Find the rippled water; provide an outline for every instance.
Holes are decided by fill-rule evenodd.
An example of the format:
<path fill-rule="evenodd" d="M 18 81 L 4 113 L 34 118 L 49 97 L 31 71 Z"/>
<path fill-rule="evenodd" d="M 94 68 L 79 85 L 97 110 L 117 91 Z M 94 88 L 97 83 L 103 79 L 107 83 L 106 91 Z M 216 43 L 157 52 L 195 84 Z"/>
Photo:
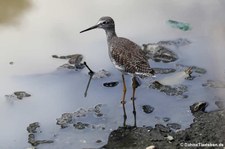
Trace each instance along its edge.
<path fill-rule="evenodd" d="M 163 123 L 162 117 L 171 117 L 170 121 L 181 124 L 183 129 L 189 127 L 193 117 L 189 110 L 189 106 L 197 101 L 206 101 L 210 103 L 207 110 L 216 110 L 215 99 L 225 97 L 224 89 L 203 88 L 201 84 L 209 79 L 225 81 L 225 68 L 224 49 L 225 27 L 224 11 L 225 5 L 222 0 L 199 2 L 193 0 L 183 1 L 174 0 L 166 2 L 162 0 L 145 0 L 140 2 L 132 0 L 128 1 L 109 1 L 99 0 L 91 1 L 85 0 L 81 1 L 73 0 L 64 1 L 60 0 L 40 0 L 32 1 L 22 0 L 5 2 L 0 0 L 0 48 L 1 52 L 0 59 L 0 116 L 1 120 L 0 129 L 0 148 L 26 148 L 30 146 L 27 142 L 27 136 L 26 127 L 31 123 L 36 121 L 40 122 L 42 132 L 39 139 L 53 139 L 55 143 L 48 145 L 41 145 L 40 148 L 69 148 L 98 147 L 104 145 L 110 132 L 123 124 L 123 114 L 120 99 L 122 93 L 121 74 L 114 68 L 109 59 L 104 30 L 95 30 L 79 35 L 79 31 L 95 24 L 101 16 L 110 16 L 115 19 L 117 35 L 131 39 L 140 45 L 147 43 L 153 43 L 163 40 L 171 40 L 179 38 L 185 38 L 191 41 L 191 44 L 175 50 L 179 57 L 179 61 L 169 64 L 157 63 L 150 61 L 152 67 L 165 67 L 174 66 L 177 62 L 189 65 L 194 65 L 208 69 L 208 73 L 192 81 L 184 81 L 183 76 L 179 80 L 176 74 L 156 78 L 162 79 L 166 82 L 175 84 L 185 83 L 189 88 L 187 99 L 171 96 L 167 96 L 157 91 L 148 88 L 144 85 L 138 88 L 136 104 L 137 110 L 137 126 L 149 125 L 153 126 L 157 123 Z M 74 112 L 81 108 L 88 109 L 100 103 L 103 104 L 106 117 L 104 123 L 106 130 L 97 130 L 88 129 L 80 131 L 71 127 L 63 129 L 56 125 L 56 119 L 66 112 Z M 85 59 L 91 68 L 96 71 L 106 69 L 112 73 L 111 77 L 92 81 L 87 98 L 84 98 L 83 94 L 88 80 L 87 69 L 80 72 L 66 70 L 62 71 L 55 69 L 67 61 L 54 59 L 50 55 L 67 55 L 75 53 L 83 54 Z M 32 96 L 21 101 L 9 102 L 4 96 L 19 90 L 28 91 Z M 190 23 L 193 29 L 187 32 L 172 28 L 165 22 L 170 19 Z M 127 96 L 127 104 L 128 124 L 133 125 L 132 106 L 130 99 L 131 94 L 130 77 L 126 76 L 128 89 Z M 156 109 L 150 114 L 144 114 L 141 108 L 143 104 L 149 104 Z M 114 88 L 104 88 L 102 83 L 117 80 L 121 83 Z M 95 140 L 103 140 L 98 145 Z"/>

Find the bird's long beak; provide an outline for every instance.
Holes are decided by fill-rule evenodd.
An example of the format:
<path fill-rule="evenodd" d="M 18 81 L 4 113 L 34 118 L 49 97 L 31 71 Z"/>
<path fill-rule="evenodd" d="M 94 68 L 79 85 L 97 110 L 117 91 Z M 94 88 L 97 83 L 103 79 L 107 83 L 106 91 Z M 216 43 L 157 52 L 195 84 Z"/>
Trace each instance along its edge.
<path fill-rule="evenodd" d="M 93 29 L 98 28 L 98 24 L 96 25 L 95 25 L 91 27 L 80 32 L 81 33 L 88 31 Z"/>

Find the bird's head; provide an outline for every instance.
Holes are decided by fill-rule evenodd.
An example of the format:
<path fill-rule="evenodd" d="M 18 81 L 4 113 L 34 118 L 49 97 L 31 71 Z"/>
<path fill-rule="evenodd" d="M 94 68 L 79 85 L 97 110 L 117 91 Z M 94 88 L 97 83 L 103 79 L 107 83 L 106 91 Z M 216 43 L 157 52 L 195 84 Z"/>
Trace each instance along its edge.
<path fill-rule="evenodd" d="M 101 28 L 105 30 L 114 29 L 115 23 L 114 25 L 114 21 L 111 17 L 105 16 L 106 17 L 101 17 L 97 23 L 97 24 L 84 30 L 79 33 L 82 33 L 93 29 L 100 28 Z"/>

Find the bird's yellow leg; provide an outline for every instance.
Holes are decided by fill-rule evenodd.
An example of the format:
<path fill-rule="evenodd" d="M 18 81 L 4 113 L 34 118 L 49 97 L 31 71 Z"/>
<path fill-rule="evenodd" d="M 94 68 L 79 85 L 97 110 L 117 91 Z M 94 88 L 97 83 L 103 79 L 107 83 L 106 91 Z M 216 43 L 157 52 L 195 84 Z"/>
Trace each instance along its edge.
<path fill-rule="evenodd" d="M 121 103 L 123 107 L 124 119 L 123 126 L 126 127 L 126 123 L 127 117 L 125 107 L 125 101 L 126 89 L 126 85 L 124 75 L 122 74 L 123 88 L 123 96 L 121 102 Z"/>
<path fill-rule="evenodd" d="M 132 97 L 133 110 L 134 118 L 134 127 L 136 127 L 136 114 L 135 101 L 135 93 L 137 86 L 138 88 L 138 83 L 135 77 L 135 75 L 132 79 L 132 90 L 133 88 Z"/>
<path fill-rule="evenodd" d="M 124 75 L 122 74 L 123 88 L 123 94 L 122 98 L 121 103 L 124 104 L 126 103 L 125 98 L 127 89 L 126 86 Z"/>

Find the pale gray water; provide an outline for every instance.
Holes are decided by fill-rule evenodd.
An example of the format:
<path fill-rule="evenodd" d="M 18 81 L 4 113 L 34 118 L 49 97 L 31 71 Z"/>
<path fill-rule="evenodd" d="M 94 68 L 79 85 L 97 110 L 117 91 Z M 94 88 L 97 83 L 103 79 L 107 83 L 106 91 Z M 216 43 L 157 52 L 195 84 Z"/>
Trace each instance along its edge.
<path fill-rule="evenodd" d="M 224 50 L 225 26 L 224 10 L 225 6 L 223 0 L 217 0 L 201 2 L 192 0 L 185 1 L 173 0 L 166 2 L 162 0 L 144 0 L 140 2 L 133 0 L 125 1 L 85 0 L 81 1 L 73 0 L 64 1 L 60 0 L 41 0 L 31 1 L 28 5 L 26 0 L 19 0 L 22 5 L 16 4 L 19 8 L 15 15 L 6 15 L 8 11 L 1 12 L 0 31 L 0 48 L 1 52 L 0 59 L 0 82 L 0 116 L 1 120 L 0 131 L 0 148 L 12 149 L 17 148 L 26 148 L 30 146 L 27 142 L 27 135 L 26 128 L 28 124 L 37 121 L 41 122 L 42 139 L 55 139 L 55 144 L 39 146 L 42 148 L 67 148 L 98 147 L 105 144 L 110 131 L 122 125 L 123 119 L 122 108 L 120 104 L 122 89 L 120 74 L 113 66 L 109 60 L 104 30 L 95 30 L 79 35 L 79 31 L 95 24 L 101 16 L 110 15 L 116 22 L 117 35 L 129 38 L 139 44 L 157 42 L 161 40 L 171 40 L 182 37 L 190 40 L 192 44 L 174 50 L 180 58 L 178 62 L 190 65 L 196 65 L 207 69 L 208 73 L 192 82 L 185 83 L 189 86 L 189 98 L 169 97 L 155 90 L 148 89 L 144 85 L 137 90 L 137 97 L 141 100 L 136 100 L 137 112 L 137 122 L 138 126 L 162 123 L 162 117 L 170 117 L 172 122 L 180 123 L 183 128 L 188 128 L 193 118 L 189 110 L 189 106 L 196 101 L 207 101 L 211 103 L 207 110 L 212 110 L 216 108 L 213 104 L 216 97 L 225 97 L 224 89 L 213 89 L 201 87 L 201 83 L 209 79 L 225 81 L 225 54 Z M 104 110 L 107 115 L 105 123 L 107 130 L 89 130 L 79 131 L 72 128 L 61 129 L 55 123 L 62 113 L 75 111 L 82 107 L 86 109 L 94 106 L 100 103 L 104 104 L 106 109 Z M 73 53 L 82 53 L 92 69 L 97 71 L 104 68 L 112 73 L 112 77 L 98 80 L 93 80 L 88 93 L 88 97 L 84 98 L 83 94 L 88 78 L 86 69 L 79 72 L 55 70 L 66 61 L 51 58 L 52 54 L 63 55 L 75 54 Z M 11 103 L 6 100 L 4 96 L 18 90 L 25 90 L 33 95 L 29 98 Z M 172 28 L 165 22 L 170 19 L 186 22 L 192 25 L 192 30 L 185 32 Z M 144 114 L 141 109 L 142 104 L 150 104 L 156 109 L 149 115 Z M 102 82 L 119 80 L 120 84 L 114 88 L 104 88 Z M 127 101 L 128 124 L 133 124 L 131 101 Z M 176 80 L 177 76 L 170 75 L 163 81 L 175 84 L 182 83 L 183 79 Z M 126 76 L 128 88 L 127 100 L 131 94 L 130 78 Z M 175 64 L 154 63 L 150 61 L 152 66 L 159 66 L 166 67 Z M 0 1 L 2 7 L 11 9 L 12 4 Z M 99 139 L 103 141 L 100 145 L 94 142 Z M 13 65 L 8 64 L 13 61 Z"/>

